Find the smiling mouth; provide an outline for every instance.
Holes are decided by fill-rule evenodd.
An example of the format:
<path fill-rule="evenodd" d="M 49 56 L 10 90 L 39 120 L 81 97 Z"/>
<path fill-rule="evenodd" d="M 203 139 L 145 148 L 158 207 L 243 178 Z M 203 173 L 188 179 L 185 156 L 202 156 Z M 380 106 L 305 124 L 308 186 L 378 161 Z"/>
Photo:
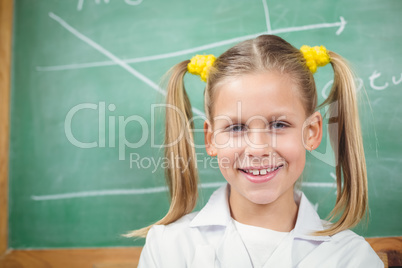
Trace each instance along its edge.
<path fill-rule="evenodd" d="M 284 166 L 283 164 L 280 165 L 274 168 L 260 169 L 238 169 L 244 173 L 249 174 L 255 176 L 264 176 L 270 173 L 272 173 Z"/>

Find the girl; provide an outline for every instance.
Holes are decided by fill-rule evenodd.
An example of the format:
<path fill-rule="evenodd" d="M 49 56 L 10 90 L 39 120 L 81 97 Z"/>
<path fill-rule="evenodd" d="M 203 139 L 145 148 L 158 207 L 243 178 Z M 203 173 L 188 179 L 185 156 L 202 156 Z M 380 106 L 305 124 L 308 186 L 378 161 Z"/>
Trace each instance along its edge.
<path fill-rule="evenodd" d="M 297 49 L 279 37 L 271 35 L 262 35 L 255 39 L 242 42 L 227 51 L 215 60 L 213 56 L 198 56 L 189 61 L 182 62 L 172 68 L 167 93 L 167 104 L 177 109 L 166 108 L 166 123 L 165 156 L 172 161 L 165 173 L 171 196 L 170 209 L 164 218 L 153 225 L 132 232 L 126 236 L 146 236 L 146 243 L 141 254 L 139 267 L 358 267 L 384 267 L 382 262 L 364 239 L 348 229 L 356 225 L 363 217 L 367 209 L 367 186 L 365 161 L 355 93 L 354 77 L 344 59 L 337 54 L 320 47 Z M 317 108 L 317 94 L 313 74 L 318 66 L 322 66 L 330 62 L 334 71 L 334 82 L 329 96 L 319 107 L 330 105 L 330 135 L 337 161 L 336 171 L 338 188 L 336 203 L 331 219 L 338 218 L 334 223 L 322 221 L 303 193 L 294 187 L 304 169 L 306 150 L 313 150 L 319 146 L 322 136 L 322 117 Z M 198 74 L 206 81 L 204 96 L 206 118 L 204 126 L 206 148 L 209 155 L 217 156 L 220 170 L 228 183 L 213 193 L 205 207 L 200 212 L 192 212 L 196 204 L 198 181 L 193 136 L 192 109 L 183 84 L 183 78 L 186 72 Z M 179 163 L 173 161 L 176 155 L 185 159 Z"/>

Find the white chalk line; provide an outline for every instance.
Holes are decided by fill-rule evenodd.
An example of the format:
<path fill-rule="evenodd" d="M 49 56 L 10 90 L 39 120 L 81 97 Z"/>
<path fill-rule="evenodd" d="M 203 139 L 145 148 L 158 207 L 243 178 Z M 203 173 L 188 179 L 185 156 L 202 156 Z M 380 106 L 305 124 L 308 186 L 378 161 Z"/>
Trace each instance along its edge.
<path fill-rule="evenodd" d="M 235 43 L 254 38 L 260 35 L 265 33 L 253 34 L 221 41 L 205 45 L 199 46 L 194 48 L 182 50 L 174 52 L 156 55 L 150 56 L 141 57 L 130 59 L 124 60 L 125 63 L 131 63 L 146 62 L 163 59 L 175 57 L 184 55 L 188 54 L 192 54 L 199 51 L 207 50 L 213 48 Z M 101 62 L 97 62 L 80 64 L 61 65 L 44 67 L 38 66 L 36 69 L 39 71 L 56 71 L 70 69 L 85 68 L 106 66 L 113 65 L 117 65 L 113 62 L 109 61 L 105 61 Z M 80 66 L 85 65 L 84 68 Z"/>
<path fill-rule="evenodd" d="M 167 187 L 154 187 L 156 188 L 140 189 L 133 189 L 129 190 L 123 189 L 107 190 L 93 191 L 75 192 L 71 193 L 57 194 L 37 196 L 34 195 L 30 197 L 34 200 L 48 200 L 67 199 L 84 197 L 99 196 L 116 195 L 139 194 L 146 194 L 163 192 L 167 191 Z"/>
<path fill-rule="evenodd" d="M 166 96 L 166 91 L 161 88 L 147 77 L 140 73 L 125 62 L 92 40 L 78 31 L 67 23 L 63 19 L 51 12 L 50 11 L 49 16 L 60 24 L 64 28 L 77 37 L 110 59 L 111 59 L 114 64 L 120 66 L 139 79 L 161 94 Z M 205 118 L 205 114 L 196 108 L 192 108 L 193 112 Z"/>
<path fill-rule="evenodd" d="M 60 194 L 44 195 L 38 196 L 34 195 L 30 197 L 36 201 L 51 200 L 68 199 L 77 198 L 81 198 L 97 196 L 120 195 L 131 195 L 148 194 L 164 192 L 168 191 L 168 189 L 165 185 L 161 187 L 146 188 L 138 189 L 129 189 L 131 190 L 123 189 L 107 190 L 95 191 L 91 191 L 77 192 Z M 199 185 L 199 187 L 204 188 L 216 188 L 221 186 L 225 184 L 224 182 L 214 182 L 212 183 L 204 183 Z"/>
<path fill-rule="evenodd" d="M 151 56 L 139 57 L 130 59 L 122 60 L 122 62 L 127 63 L 131 63 L 146 62 L 169 58 L 185 55 L 214 48 L 239 42 L 249 39 L 251 39 L 263 34 L 273 34 L 284 33 L 298 31 L 303 31 L 322 28 L 339 27 L 338 31 L 335 33 L 338 35 L 342 32 L 345 27 L 346 23 L 343 17 L 340 17 L 340 22 L 328 23 L 315 24 L 296 27 L 284 28 L 275 30 L 271 30 L 271 33 L 264 32 L 243 36 L 221 41 L 208 44 L 192 48 L 169 53 L 155 55 Z M 85 63 L 75 64 L 61 65 L 51 66 L 37 66 L 36 69 L 38 71 L 56 71 L 87 68 L 99 67 L 117 65 L 114 61 L 102 61 L 100 62 Z"/>
<path fill-rule="evenodd" d="M 80 11 L 82 10 L 84 0 L 79 0 L 77 7 L 77 10 Z"/>
<path fill-rule="evenodd" d="M 286 28 L 275 30 L 272 31 L 273 34 L 289 32 L 293 32 L 296 31 L 296 32 L 322 28 L 327 28 L 339 26 L 339 28 L 336 33 L 338 35 L 343 31 L 347 22 L 346 22 L 342 16 L 340 18 L 340 22 L 332 23 L 325 23 L 302 26 L 299 26 Z"/>
<path fill-rule="evenodd" d="M 270 34 L 272 31 L 270 21 L 268 6 L 266 1 L 268 0 L 262 0 L 263 4 L 265 17 L 267 29 L 267 33 Z"/>
<path fill-rule="evenodd" d="M 313 182 L 303 182 L 302 185 L 304 187 L 311 187 L 328 188 L 336 188 L 336 183 L 329 183 Z"/>
<path fill-rule="evenodd" d="M 31 199 L 37 201 L 66 199 L 81 198 L 100 196 L 123 195 L 131 195 L 150 194 L 164 192 L 168 191 L 168 189 L 165 185 L 161 187 L 159 187 L 136 189 L 122 189 L 108 190 L 92 191 L 88 191 L 68 193 L 47 195 L 35 195 L 31 196 Z M 335 188 L 337 184 L 333 183 L 307 182 L 303 182 L 302 185 L 304 187 L 319 187 L 321 188 L 325 187 L 330 188 Z M 199 185 L 200 188 L 217 188 L 227 183 L 225 182 L 213 182 L 211 183 L 204 183 Z"/>

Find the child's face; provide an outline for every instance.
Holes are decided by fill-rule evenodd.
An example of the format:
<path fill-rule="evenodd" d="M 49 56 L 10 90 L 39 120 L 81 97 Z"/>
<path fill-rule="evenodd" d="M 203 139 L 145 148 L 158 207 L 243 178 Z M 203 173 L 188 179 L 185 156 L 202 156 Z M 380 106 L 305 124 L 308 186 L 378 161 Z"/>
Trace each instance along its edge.
<path fill-rule="evenodd" d="M 298 96 L 298 90 L 287 75 L 282 75 L 275 72 L 265 72 L 263 73 L 251 74 L 229 79 L 217 88 L 218 92 L 214 109 L 214 126 L 213 133 L 206 133 L 207 150 L 213 150 L 217 155 L 221 172 L 231 186 L 230 203 L 251 202 L 255 204 L 266 204 L 274 202 L 280 198 L 287 200 L 293 200 L 293 186 L 303 171 L 305 164 L 306 147 L 312 145 L 316 148 L 321 140 L 321 116 L 318 111 L 314 115 L 319 122 L 310 126 L 306 122 L 305 110 Z M 242 170 L 253 167 L 260 170 L 264 167 L 279 167 L 278 170 L 265 173 L 260 171 L 258 175 L 247 174 Z M 210 124 L 206 121 L 205 128 L 211 130 Z"/>

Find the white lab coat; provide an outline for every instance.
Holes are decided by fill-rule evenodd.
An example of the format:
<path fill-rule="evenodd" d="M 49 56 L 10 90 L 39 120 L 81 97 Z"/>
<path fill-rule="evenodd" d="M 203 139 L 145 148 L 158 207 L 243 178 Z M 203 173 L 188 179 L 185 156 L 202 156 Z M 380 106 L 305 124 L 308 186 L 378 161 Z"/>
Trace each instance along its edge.
<path fill-rule="evenodd" d="M 232 268 L 242 268 L 253 267 L 251 260 L 231 217 L 228 201 L 228 185 L 226 184 L 215 191 L 211 196 L 208 202 L 201 211 L 191 213 L 168 225 L 156 225 L 151 228 L 147 236 L 145 245 L 140 256 L 139 268 L 165 267 L 172 268 L 190 267 L 195 268 L 223 267 Z M 299 206 L 299 210 L 295 227 L 274 252 L 263 267 L 324 267 L 328 268 L 333 267 L 365 267 L 381 268 L 385 266 L 364 238 L 349 230 L 344 231 L 332 236 L 310 236 L 311 231 L 323 230 L 324 221 L 320 220 L 318 215 L 303 193 L 295 191 L 295 199 Z"/>

